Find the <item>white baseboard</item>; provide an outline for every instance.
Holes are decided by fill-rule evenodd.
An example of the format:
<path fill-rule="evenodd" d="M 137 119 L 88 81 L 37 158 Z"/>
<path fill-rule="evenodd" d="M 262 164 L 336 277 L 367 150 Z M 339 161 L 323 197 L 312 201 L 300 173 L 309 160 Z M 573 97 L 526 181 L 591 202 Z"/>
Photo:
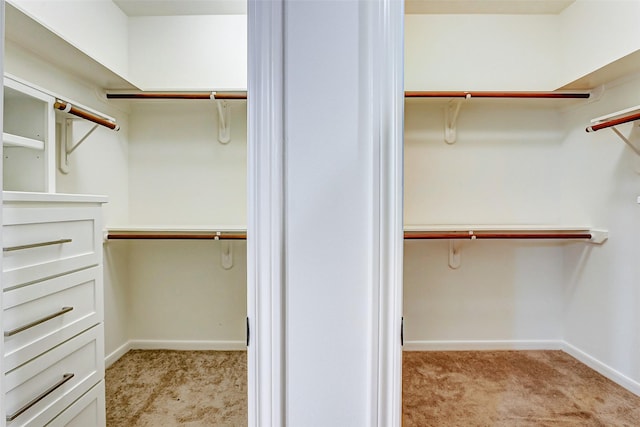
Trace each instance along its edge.
<path fill-rule="evenodd" d="M 559 350 L 563 349 L 563 341 L 559 340 L 466 340 L 452 341 L 454 340 L 438 341 L 429 340 L 425 341 L 404 341 L 403 351 L 470 351 L 493 350 Z"/>
<path fill-rule="evenodd" d="M 604 376 L 628 390 L 637 395 L 640 396 L 640 382 L 635 381 L 607 365 L 594 358 L 576 347 L 566 342 L 563 342 L 563 351 L 564 351 L 573 357 Z"/>
<path fill-rule="evenodd" d="M 105 368 L 109 367 L 127 353 L 131 348 L 131 342 L 129 341 L 124 344 L 108 355 L 106 356 L 105 361 Z"/>
<path fill-rule="evenodd" d="M 158 350 L 162 349 L 171 350 L 195 351 L 204 350 L 227 351 L 246 351 L 246 343 L 243 341 L 197 341 L 175 340 L 130 340 L 105 357 L 105 368 L 110 367 L 130 350 Z"/>
<path fill-rule="evenodd" d="M 195 340 L 191 341 L 187 340 L 130 340 L 130 349 L 156 350 L 160 349 L 173 350 L 189 350 L 193 351 L 198 350 L 235 351 L 246 351 L 246 344 L 244 340 L 232 341 L 205 341 Z"/>

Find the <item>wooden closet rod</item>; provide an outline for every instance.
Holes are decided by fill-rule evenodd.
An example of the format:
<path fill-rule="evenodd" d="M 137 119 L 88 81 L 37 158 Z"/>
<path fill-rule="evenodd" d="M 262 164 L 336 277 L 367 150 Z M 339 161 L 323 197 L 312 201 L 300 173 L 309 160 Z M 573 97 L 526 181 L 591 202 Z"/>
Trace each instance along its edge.
<path fill-rule="evenodd" d="M 589 126 L 585 129 L 587 133 L 588 132 L 593 132 L 597 131 L 601 129 L 612 127 L 617 125 L 627 123 L 633 121 L 640 120 L 640 112 L 637 113 L 610 120 Z"/>
<path fill-rule="evenodd" d="M 80 108 L 73 106 L 72 104 L 58 99 L 54 104 L 54 108 L 82 118 L 102 126 L 106 127 L 115 131 L 119 131 L 120 126 L 116 123 Z"/>
<path fill-rule="evenodd" d="M 137 93 L 107 93 L 106 96 L 109 99 L 189 99 L 218 100 L 240 100 L 247 99 L 247 92 L 139 92 Z"/>
<path fill-rule="evenodd" d="M 487 232 L 479 231 L 467 232 L 404 232 L 404 238 L 409 240 L 412 239 L 465 239 L 469 240 L 474 239 L 592 239 L 593 235 L 591 233 L 579 232 L 515 232 L 511 231 L 505 232 Z"/>
<path fill-rule="evenodd" d="M 131 233 L 111 232 L 106 235 L 108 240 L 246 240 L 246 233 L 223 233 L 219 234 L 215 233 Z"/>
<path fill-rule="evenodd" d="M 533 92 L 511 91 L 405 91 L 405 98 L 493 98 L 556 98 L 560 99 L 567 98 L 590 98 L 590 92 Z"/>

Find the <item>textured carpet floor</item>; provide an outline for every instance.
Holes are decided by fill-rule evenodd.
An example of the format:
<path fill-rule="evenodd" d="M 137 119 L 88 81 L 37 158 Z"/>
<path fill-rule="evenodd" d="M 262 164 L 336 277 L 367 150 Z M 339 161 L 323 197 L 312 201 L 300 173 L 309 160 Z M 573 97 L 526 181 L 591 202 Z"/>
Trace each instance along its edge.
<path fill-rule="evenodd" d="M 457 426 L 464 427 L 481 426 L 520 427 L 562 426 L 589 427 L 640 426 L 640 398 L 617 385 L 561 351 L 506 351 L 462 352 L 405 352 L 403 356 L 403 417 L 404 427 L 438 427 Z"/>
<path fill-rule="evenodd" d="M 192 427 L 229 426 L 247 426 L 247 365 L 246 352 L 238 351 L 179 351 L 157 350 L 150 351 L 132 350 L 106 370 L 107 427 L 163 427 L 186 426 Z"/>
<path fill-rule="evenodd" d="M 561 351 L 505 351 L 461 352 L 405 352 L 403 356 L 403 427 L 597 427 L 640 427 L 640 398 L 620 387 Z M 247 393 L 246 352 L 188 351 L 130 351 L 106 371 L 107 427 L 174 427 L 247 426 Z"/>

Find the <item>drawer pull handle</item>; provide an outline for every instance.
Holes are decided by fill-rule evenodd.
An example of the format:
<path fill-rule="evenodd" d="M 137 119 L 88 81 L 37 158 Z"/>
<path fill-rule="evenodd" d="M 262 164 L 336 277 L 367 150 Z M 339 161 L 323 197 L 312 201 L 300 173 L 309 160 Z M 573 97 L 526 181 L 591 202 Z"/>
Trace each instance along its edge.
<path fill-rule="evenodd" d="M 6 416 L 6 421 L 10 422 L 14 420 L 19 416 L 28 410 L 64 384 L 74 377 L 75 373 L 67 373 L 63 375 L 62 379 L 52 386 L 30 401 L 14 413 Z"/>
<path fill-rule="evenodd" d="M 55 313 L 51 314 L 39 319 L 17 328 L 9 331 L 5 331 L 4 334 L 5 337 L 10 337 L 16 334 L 36 326 L 54 318 L 55 318 L 71 311 L 75 308 L 73 307 L 63 307 L 61 310 Z"/>
<path fill-rule="evenodd" d="M 10 247 L 4 247 L 2 252 L 7 252 L 20 250 L 33 248 L 54 245 L 68 243 L 72 242 L 72 239 L 58 239 L 60 240 L 41 242 L 23 245 L 14 246 Z"/>

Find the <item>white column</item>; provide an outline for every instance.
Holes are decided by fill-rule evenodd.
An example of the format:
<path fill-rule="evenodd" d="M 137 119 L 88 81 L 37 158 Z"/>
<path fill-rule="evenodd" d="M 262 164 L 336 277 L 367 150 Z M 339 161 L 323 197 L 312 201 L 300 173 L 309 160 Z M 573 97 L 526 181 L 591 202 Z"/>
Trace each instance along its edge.
<path fill-rule="evenodd" d="M 402 237 L 403 3 L 398 0 L 346 1 L 308 0 L 254 0 L 249 3 L 249 292 L 249 315 L 254 336 L 249 348 L 250 398 L 250 425 L 329 426 L 399 426 L 401 361 L 400 326 L 402 299 Z"/>
<path fill-rule="evenodd" d="M 0 31 L 0 74 L 4 75 L 4 66 L 3 62 L 4 54 L 4 23 L 5 7 L 4 0 L 0 1 L 0 21 L 2 24 L 2 31 Z M 3 340 L 0 340 L 0 373 L 4 373 L 3 358 L 4 353 Z M 5 426 L 5 405 L 0 402 L 0 427 Z M 3 294 L 2 290 L 4 286 L 0 277 L 0 307 L 3 307 Z M 3 102 L 0 106 L 0 130 L 3 130 Z M 4 188 L 3 185 L 3 166 L 0 162 L 0 187 Z M 4 381 L 0 381 L 0 396 L 4 397 Z M 4 330 L 2 310 L 0 310 L 0 330 Z M 4 99 L 4 87 L 0 85 L 0 99 Z M 0 229 L 3 223 L 2 211 L 0 208 Z M 0 246 L 2 246 L 3 238 L 0 232 Z M 2 270 L 2 259 L 0 256 L 0 273 Z M 2 193 L 0 193 L 0 205 L 2 201 Z"/>

